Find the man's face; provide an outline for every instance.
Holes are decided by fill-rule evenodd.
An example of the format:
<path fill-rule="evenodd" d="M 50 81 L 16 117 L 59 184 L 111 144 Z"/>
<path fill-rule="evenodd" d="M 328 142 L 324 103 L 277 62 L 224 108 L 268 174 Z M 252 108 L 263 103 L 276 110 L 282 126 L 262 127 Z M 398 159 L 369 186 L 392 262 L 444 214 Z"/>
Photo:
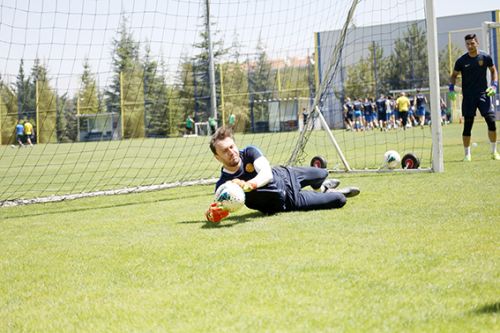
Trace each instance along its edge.
<path fill-rule="evenodd" d="M 215 158 L 225 166 L 223 167 L 229 168 L 229 169 L 238 167 L 241 161 L 239 154 L 239 151 L 233 139 L 228 137 L 223 140 L 218 141 L 215 143 L 216 153 Z"/>
<path fill-rule="evenodd" d="M 469 39 L 465 41 L 465 45 L 467 49 L 468 52 L 473 54 L 477 53 L 478 48 L 479 44 L 476 39 Z"/>

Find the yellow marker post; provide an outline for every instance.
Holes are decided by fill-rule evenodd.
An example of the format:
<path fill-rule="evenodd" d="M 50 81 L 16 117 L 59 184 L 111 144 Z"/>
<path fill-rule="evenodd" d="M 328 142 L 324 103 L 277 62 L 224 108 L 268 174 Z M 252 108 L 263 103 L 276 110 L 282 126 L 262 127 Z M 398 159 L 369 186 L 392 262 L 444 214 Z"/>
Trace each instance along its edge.
<path fill-rule="evenodd" d="M 36 111 L 35 109 L 36 115 L 36 142 L 39 143 L 43 143 L 41 142 L 40 133 L 40 129 L 41 125 L 39 121 L 39 90 L 38 79 L 35 83 L 35 87 L 36 103 Z"/>
<path fill-rule="evenodd" d="M 125 138 L 124 133 L 125 133 L 125 129 L 124 125 L 125 125 L 124 121 L 125 115 L 124 105 L 123 94 L 123 72 L 120 72 L 120 108 L 121 128 L 121 136 L 122 140 Z"/>
<path fill-rule="evenodd" d="M 281 83 L 280 70 L 278 66 L 277 73 L 277 79 L 278 93 L 278 97 L 279 99 L 279 94 L 281 91 Z"/>
<path fill-rule="evenodd" d="M 77 109 L 76 107 L 77 115 L 77 141 L 80 141 L 80 95 L 78 91 L 77 98 Z"/>
<path fill-rule="evenodd" d="M 314 50 L 315 48 L 314 57 L 314 70 L 315 84 L 315 88 L 316 94 L 318 91 L 320 82 L 319 81 L 319 45 L 318 41 L 319 37 L 319 33 L 315 31 L 314 36 L 314 44 L 315 42 Z"/>
<path fill-rule="evenodd" d="M 223 72 L 223 68 L 222 64 L 219 64 L 220 78 L 221 99 L 221 105 L 222 121 L 222 125 L 225 126 L 225 121 L 226 117 L 225 117 L 224 98 L 224 85 L 223 76 L 224 78 Z"/>
<path fill-rule="evenodd" d="M 2 103 L 3 105 L 2 96 L 2 85 L 0 85 L 0 145 L 2 145 L 2 132 L 3 134 L 2 127 Z"/>
<path fill-rule="evenodd" d="M 2 87 L 0 84 L 0 145 L 2 145 L 2 135 L 3 131 L 2 130 L 2 103 L 3 105 L 2 97 L 1 92 L 2 94 Z"/>

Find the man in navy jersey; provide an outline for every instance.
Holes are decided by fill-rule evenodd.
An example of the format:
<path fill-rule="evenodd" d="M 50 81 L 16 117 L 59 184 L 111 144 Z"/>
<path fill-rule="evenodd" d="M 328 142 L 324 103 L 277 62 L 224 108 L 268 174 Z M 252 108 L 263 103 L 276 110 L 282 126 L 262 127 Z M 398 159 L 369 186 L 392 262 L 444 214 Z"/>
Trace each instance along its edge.
<path fill-rule="evenodd" d="M 384 95 L 382 93 L 379 98 L 376 100 L 376 104 L 379 126 L 380 130 L 382 131 L 382 130 L 387 128 L 387 124 L 386 119 L 387 115 L 386 111 L 387 111 L 386 105 L 386 101 L 387 101 Z"/>
<path fill-rule="evenodd" d="M 462 73 L 462 92 L 463 96 L 462 107 L 462 114 L 464 118 L 464 126 L 462 136 L 465 154 L 464 161 L 471 161 L 470 140 L 471 142 L 471 131 L 476 113 L 476 109 L 479 109 L 480 113 L 484 118 L 487 124 L 488 130 L 488 135 L 491 147 L 491 158 L 495 160 L 500 160 L 500 156 L 497 151 L 496 142 L 497 138 L 496 129 L 496 117 L 495 112 L 491 107 L 491 102 L 490 97 L 495 95 L 498 87 L 498 76 L 496 68 L 490 55 L 478 49 L 479 44 L 475 34 L 469 34 L 465 36 L 465 44 L 468 52 L 463 55 L 456 61 L 453 72 L 451 76 L 449 88 L 451 99 L 455 97 L 454 87 L 458 74 Z M 487 87 L 487 79 L 486 74 L 488 68 L 491 76 L 491 86 Z"/>
<path fill-rule="evenodd" d="M 415 107 L 416 105 L 415 111 L 418 118 L 418 121 L 422 129 L 424 127 L 425 123 L 425 119 L 426 109 L 427 99 L 425 95 L 421 93 L 419 89 L 417 89 L 414 101 Z"/>
<path fill-rule="evenodd" d="M 256 146 L 248 146 L 241 150 L 238 149 L 234 141 L 233 134 L 229 128 L 221 127 L 214 134 L 211 139 L 210 148 L 216 158 L 222 165 L 221 175 L 216 184 L 216 188 L 228 181 L 236 182 L 245 192 L 245 204 L 248 208 L 258 210 L 266 214 L 270 214 L 288 211 L 301 211 L 340 208 L 345 205 L 347 197 L 353 197 L 360 193 L 358 188 L 352 187 L 336 190 L 340 181 L 333 179 L 327 180 L 328 170 L 311 167 L 291 167 L 279 166 L 271 167 L 267 159 Z M 205 214 L 208 221 L 218 222 L 230 214 L 216 203 L 212 203 Z M 301 189 L 306 186 L 310 186 L 317 191 Z"/>
<path fill-rule="evenodd" d="M 348 96 L 343 106 L 344 112 L 344 121 L 346 128 L 346 130 L 354 130 L 354 122 L 353 105 L 350 98 Z"/>

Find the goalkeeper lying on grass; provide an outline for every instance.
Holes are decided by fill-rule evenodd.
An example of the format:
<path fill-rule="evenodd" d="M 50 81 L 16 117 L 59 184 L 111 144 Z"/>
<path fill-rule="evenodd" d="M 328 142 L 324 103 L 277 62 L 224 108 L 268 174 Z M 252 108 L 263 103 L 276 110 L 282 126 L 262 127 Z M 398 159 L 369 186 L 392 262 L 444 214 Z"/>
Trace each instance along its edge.
<path fill-rule="evenodd" d="M 347 197 L 353 197 L 360 193 L 359 188 L 351 187 L 337 190 L 340 181 L 333 179 L 326 179 L 328 175 L 328 170 L 311 167 L 293 167 L 279 166 L 271 167 L 269 162 L 259 149 L 254 146 L 248 146 L 239 151 L 234 140 L 232 131 L 228 128 L 220 127 L 211 138 L 210 147 L 216 159 L 222 164 L 221 175 L 216 184 L 216 189 L 225 182 L 232 181 L 239 185 L 246 193 L 245 204 L 248 208 L 258 210 L 266 214 L 289 211 L 302 211 L 340 208 L 345 205 Z M 208 221 L 213 222 L 218 222 L 229 215 L 228 211 L 219 204 L 213 202 L 205 214 Z M 311 186 L 315 191 L 301 190 L 306 186 Z"/>

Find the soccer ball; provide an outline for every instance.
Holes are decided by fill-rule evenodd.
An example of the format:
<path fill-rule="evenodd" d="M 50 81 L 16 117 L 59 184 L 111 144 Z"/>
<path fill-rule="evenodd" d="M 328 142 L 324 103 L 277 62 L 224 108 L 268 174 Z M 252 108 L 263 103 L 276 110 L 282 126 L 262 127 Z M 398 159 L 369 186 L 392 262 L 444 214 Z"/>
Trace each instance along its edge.
<path fill-rule="evenodd" d="M 245 194 L 242 188 L 238 185 L 229 181 L 219 186 L 215 194 L 215 201 L 221 203 L 223 208 L 229 211 L 229 212 L 233 212 L 239 209 L 244 205 L 245 201 Z"/>
<path fill-rule="evenodd" d="M 393 169 L 397 168 L 400 164 L 401 162 L 401 158 L 398 152 L 393 150 L 388 150 L 384 155 L 384 165 L 389 169 Z"/>

